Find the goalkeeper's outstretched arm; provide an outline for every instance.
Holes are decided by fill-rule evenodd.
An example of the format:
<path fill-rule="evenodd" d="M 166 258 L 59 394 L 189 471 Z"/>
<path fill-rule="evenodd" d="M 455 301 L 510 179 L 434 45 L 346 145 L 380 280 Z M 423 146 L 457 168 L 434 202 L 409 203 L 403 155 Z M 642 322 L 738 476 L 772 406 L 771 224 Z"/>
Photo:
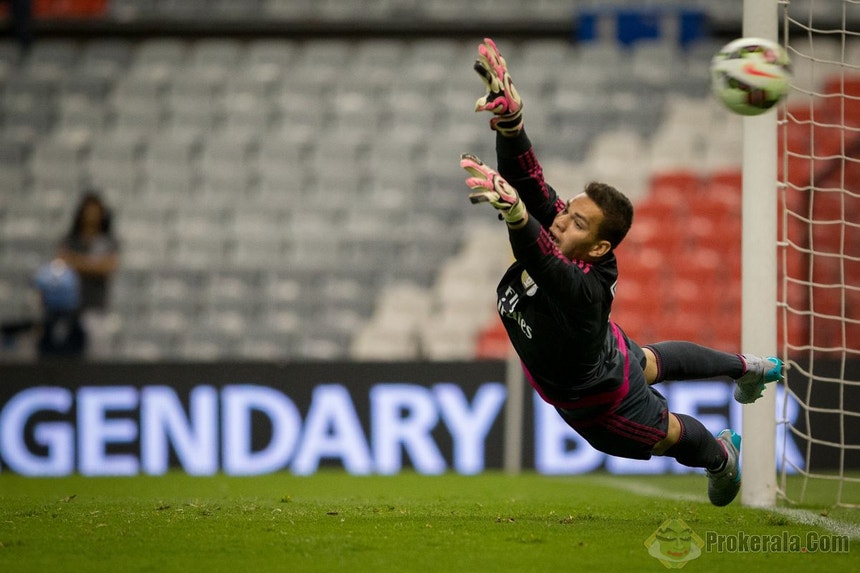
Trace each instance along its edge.
<path fill-rule="evenodd" d="M 470 201 L 474 204 L 487 202 L 499 211 L 501 218 L 505 220 L 509 228 L 516 229 L 524 227 L 528 221 L 528 212 L 517 192 L 504 178 L 474 155 L 468 154 L 462 154 L 460 164 L 471 176 L 465 180 L 467 184 L 473 191 L 469 196 Z"/>
<path fill-rule="evenodd" d="M 475 71 L 479 74 L 487 88 L 487 93 L 476 101 L 475 111 L 490 111 L 495 115 L 490 121 L 490 127 L 502 136 L 509 137 L 516 137 L 523 129 L 523 102 L 514 86 L 505 61 L 493 40 L 489 38 L 485 38 L 483 43 L 478 47 L 478 58 L 474 65 Z"/>
<path fill-rule="evenodd" d="M 487 90 L 484 96 L 478 99 L 475 107 L 476 111 L 490 111 L 493 115 L 489 125 L 498 134 L 496 143 L 498 172 L 516 190 L 529 212 L 539 220 L 543 226 L 548 227 L 558 212 L 564 209 L 564 203 L 558 200 L 556 193 L 545 182 L 543 172 L 523 125 L 523 101 L 513 83 L 505 60 L 494 41 L 487 37 L 478 47 L 478 57 L 473 67 L 481 78 Z"/>

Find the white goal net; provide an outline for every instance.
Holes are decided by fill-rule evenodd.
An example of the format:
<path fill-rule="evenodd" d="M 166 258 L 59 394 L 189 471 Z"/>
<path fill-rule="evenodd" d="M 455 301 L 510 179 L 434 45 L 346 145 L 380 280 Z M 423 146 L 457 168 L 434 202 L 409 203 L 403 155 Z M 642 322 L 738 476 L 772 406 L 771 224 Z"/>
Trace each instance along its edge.
<path fill-rule="evenodd" d="M 788 366 L 783 403 L 778 404 L 779 440 L 792 440 L 802 455 L 802 464 L 785 456 L 778 462 L 780 495 L 791 502 L 833 505 L 839 507 L 860 507 L 860 0 L 794 0 L 781 2 L 782 36 L 794 67 L 794 81 L 779 120 L 780 187 L 779 276 L 779 337 L 781 352 Z"/>

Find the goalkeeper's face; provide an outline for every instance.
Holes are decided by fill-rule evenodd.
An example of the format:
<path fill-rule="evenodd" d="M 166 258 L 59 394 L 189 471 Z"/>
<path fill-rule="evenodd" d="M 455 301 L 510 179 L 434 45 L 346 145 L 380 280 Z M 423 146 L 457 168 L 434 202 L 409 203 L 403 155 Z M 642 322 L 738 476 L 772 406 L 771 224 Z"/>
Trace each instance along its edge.
<path fill-rule="evenodd" d="M 609 252 L 611 246 L 608 241 L 599 239 L 598 234 L 600 226 L 604 218 L 604 214 L 595 202 L 584 193 L 570 200 L 562 211 L 558 213 L 549 230 L 562 254 L 569 259 L 576 259 L 588 262 L 596 261 Z"/>

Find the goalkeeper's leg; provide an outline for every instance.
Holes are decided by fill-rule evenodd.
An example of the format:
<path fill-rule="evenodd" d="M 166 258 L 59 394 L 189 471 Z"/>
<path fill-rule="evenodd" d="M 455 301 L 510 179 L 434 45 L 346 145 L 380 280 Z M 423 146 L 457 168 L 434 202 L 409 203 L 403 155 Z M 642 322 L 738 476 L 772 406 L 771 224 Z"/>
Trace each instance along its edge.
<path fill-rule="evenodd" d="M 633 360 L 629 361 L 629 392 L 619 404 L 596 418 L 580 418 L 578 411 L 556 408 L 562 418 L 596 449 L 610 455 L 634 459 L 648 459 L 653 455 L 668 456 L 687 466 L 705 469 L 709 479 L 708 490 L 709 498 L 714 505 L 726 505 L 734 499 L 740 487 L 739 446 L 741 437 L 726 429 L 716 438 L 696 419 L 685 414 L 669 413 L 666 399 L 652 386 L 648 386 L 642 371 L 638 366 L 644 361 L 636 345 L 631 344 L 630 349 Z"/>
<path fill-rule="evenodd" d="M 723 352 L 693 343 L 682 341 L 668 341 L 642 346 L 647 360 L 646 371 L 646 378 L 650 384 L 670 380 L 686 380 L 705 379 L 720 376 L 726 376 L 736 379 L 744 374 L 745 365 L 740 355 Z"/>
<path fill-rule="evenodd" d="M 682 341 L 666 341 L 642 347 L 646 357 L 645 373 L 647 381 L 651 384 L 667 380 L 691 380 L 727 376 L 736 381 L 735 398 L 740 403 L 750 403 L 760 397 L 766 383 L 782 380 L 782 363 L 778 358 L 772 357 L 763 358 L 750 354 L 735 354 L 723 352 L 693 343 Z"/>
<path fill-rule="evenodd" d="M 670 413 L 668 438 L 655 446 L 653 453 L 674 458 L 683 465 L 690 467 L 704 468 L 708 477 L 708 495 L 712 505 L 725 506 L 735 498 L 740 488 L 741 480 L 739 457 L 741 436 L 729 429 L 723 430 L 716 438 L 710 434 L 703 424 L 695 418 L 684 414 Z M 675 440 L 670 446 L 666 447 L 671 440 Z"/>

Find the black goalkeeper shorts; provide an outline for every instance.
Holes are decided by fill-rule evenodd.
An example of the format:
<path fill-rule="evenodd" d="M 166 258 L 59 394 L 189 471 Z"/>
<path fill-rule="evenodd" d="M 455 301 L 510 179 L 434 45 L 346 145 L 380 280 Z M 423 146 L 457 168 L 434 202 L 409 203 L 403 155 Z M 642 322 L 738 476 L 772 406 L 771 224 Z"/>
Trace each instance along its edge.
<path fill-rule="evenodd" d="M 621 353 L 616 353 L 618 363 L 613 365 L 611 369 L 615 376 L 628 376 L 628 393 L 616 406 L 594 417 L 583 419 L 574 411 L 569 411 L 559 407 L 556 408 L 562 418 L 596 449 L 607 454 L 619 457 L 645 460 L 650 459 L 652 448 L 666 437 L 668 428 L 668 406 L 664 396 L 647 384 L 644 373 L 645 357 L 641 347 L 623 335 L 624 341 L 627 345 L 628 365 L 625 373 L 624 358 Z"/>

